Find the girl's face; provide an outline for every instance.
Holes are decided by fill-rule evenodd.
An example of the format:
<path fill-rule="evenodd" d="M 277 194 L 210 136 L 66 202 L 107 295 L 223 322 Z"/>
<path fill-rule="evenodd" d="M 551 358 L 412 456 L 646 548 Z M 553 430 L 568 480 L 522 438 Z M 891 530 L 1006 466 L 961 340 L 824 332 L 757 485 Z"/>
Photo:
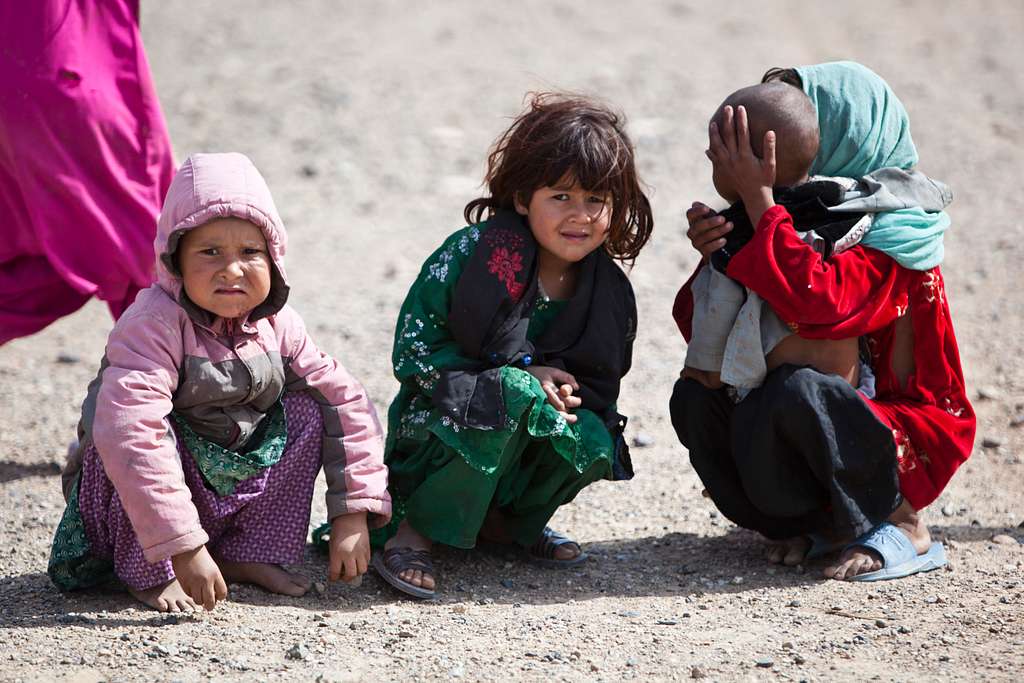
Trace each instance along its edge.
<path fill-rule="evenodd" d="M 242 318 L 267 298 L 271 285 L 271 261 L 261 228 L 247 221 L 233 217 L 213 220 L 185 234 L 179 246 L 179 262 L 185 292 L 196 305 L 218 316 L 225 318 Z"/>
<path fill-rule="evenodd" d="M 603 244 L 609 231 L 612 208 L 610 197 L 602 193 L 586 191 L 574 181 L 552 187 L 546 186 L 535 190 L 526 206 L 516 199 L 515 206 L 518 213 L 527 217 L 532 232 L 539 246 L 539 258 L 551 265 L 567 268 L 585 257 Z"/>

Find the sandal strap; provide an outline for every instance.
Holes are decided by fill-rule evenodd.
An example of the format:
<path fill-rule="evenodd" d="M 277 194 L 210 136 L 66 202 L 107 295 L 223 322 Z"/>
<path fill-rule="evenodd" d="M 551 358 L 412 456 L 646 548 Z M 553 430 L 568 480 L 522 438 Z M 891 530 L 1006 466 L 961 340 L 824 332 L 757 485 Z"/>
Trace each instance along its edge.
<path fill-rule="evenodd" d="M 382 559 L 388 571 L 397 575 L 410 569 L 424 572 L 433 576 L 433 566 L 430 552 L 425 550 L 419 550 L 408 547 L 396 547 L 384 551 Z"/>
<path fill-rule="evenodd" d="M 554 559 L 556 549 L 564 545 L 571 544 L 582 550 L 577 542 L 563 534 L 554 530 L 549 527 L 545 527 L 537 541 L 529 547 L 529 552 L 535 556 L 545 559 Z"/>

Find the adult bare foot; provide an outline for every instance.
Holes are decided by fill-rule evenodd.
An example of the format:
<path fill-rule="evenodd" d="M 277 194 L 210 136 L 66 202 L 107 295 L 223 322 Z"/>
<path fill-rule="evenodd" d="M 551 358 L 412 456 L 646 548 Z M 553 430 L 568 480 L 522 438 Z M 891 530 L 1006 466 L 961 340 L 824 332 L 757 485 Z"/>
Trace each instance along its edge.
<path fill-rule="evenodd" d="M 167 583 L 151 588 L 140 590 L 129 588 L 130 594 L 142 603 L 161 612 L 183 612 L 198 611 L 203 608 L 194 602 L 184 591 L 177 579 L 173 579 Z"/>
<path fill-rule="evenodd" d="M 880 570 L 883 565 L 882 559 L 877 552 L 861 546 L 853 546 L 841 554 L 837 562 L 825 568 L 824 573 L 826 577 L 841 580 L 847 580 L 859 575 Z M 898 507 L 887 520 L 909 539 L 918 555 L 928 552 L 931 545 L 931 537 L 921 515 L 905 501 Z"/>
<path fill-rule="evenodd" d="M 304 595 L 311 587 L 311 580 L 307 577 L 289 572 L 281 566 L 276 564 L 255 562 L 235 562 L 221 559 L 218 564 L 225 579 L 230 582 L 249 583 L 257 585 L 270 592 L 297 597 Z"/>
<path fill-rule="evenodd" d="M 796 566 L 804 562 L 811 547 L 811 539 L 807 536 L 800 536 L 780 541 L 770 541 L 766 550 L 765 559 L 774 564 L 782 564 L 786 566 Z"/>
<path fill-rule="evenodd" d="M 402 520 L 395 535 L 385 543 L 385 551 L 395 548 L 408 548 L 419 551 L 429 552 L 432 547 L 432 541 L 418 532 L 406 520 Z M 430 590 L 435 590 L 435 577 L 420 569 L 407 569 L 397 574 L 400 579 L 415 586 Z"/>

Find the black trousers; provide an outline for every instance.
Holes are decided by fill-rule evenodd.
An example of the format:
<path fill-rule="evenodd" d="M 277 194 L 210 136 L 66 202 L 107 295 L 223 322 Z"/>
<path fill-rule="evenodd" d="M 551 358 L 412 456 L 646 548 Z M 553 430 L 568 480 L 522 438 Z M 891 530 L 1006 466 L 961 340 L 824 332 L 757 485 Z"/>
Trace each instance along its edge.
<path fill-rule="evenodd" d="M 895 445 L 890 429 L 878 419 L 857 392 L 839 376 L 822 374 L 812 368 L 784 365 L 769 373 L 764 384 L 735 405 L 724 389 L 711 390 L 691 379 L 677 381 L 670 403 L 672 423 L 682 444 L 688 448 L 693 466 L 718 509 L 733 522 L 776 540 L 811 533 L 835 534 L 842 537 L 856 537 L 887 518 L 900 503 Z"/>

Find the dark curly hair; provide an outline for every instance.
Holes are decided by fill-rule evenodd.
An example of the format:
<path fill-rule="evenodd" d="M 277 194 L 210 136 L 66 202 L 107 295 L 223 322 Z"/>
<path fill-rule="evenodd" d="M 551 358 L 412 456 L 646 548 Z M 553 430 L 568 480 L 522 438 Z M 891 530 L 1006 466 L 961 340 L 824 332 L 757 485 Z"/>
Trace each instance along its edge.
<path fill-rule="evenodd" d="M 490 195 L 469 201 L 464 210 L 464 216 L 468 223 L 479 223 L 500 209 L 514 209 L 516 199 L 527 205 L 534 191 L 542 187 L 552 187 L 570 177 L 586 190 L 611 196 L 610 228 L 604 246 L 609 255 L 622 261 L 634 261 L 653 231 L 653 218 L 649 200 L 642 190 L 635 166 L 633 145 L 624 130 L 624 117 L 604 105 L 588 97 L 553 93 L 538 93 L 531 96 L 529 106 L 496 141 L 488 157 L 485 182 Z"/>

